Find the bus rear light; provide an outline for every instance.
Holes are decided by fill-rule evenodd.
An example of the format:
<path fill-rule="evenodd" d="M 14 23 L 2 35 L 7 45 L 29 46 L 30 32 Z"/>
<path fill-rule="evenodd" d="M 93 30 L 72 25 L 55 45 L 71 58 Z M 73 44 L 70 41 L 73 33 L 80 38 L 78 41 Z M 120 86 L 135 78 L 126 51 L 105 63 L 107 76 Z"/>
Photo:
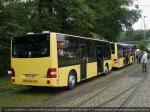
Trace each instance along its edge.
<path fill-rule="evenodd" d="M 118 63 L 118 59 L 114 59 L 114 62 L 117 63 Z"/>
<path fill-rule="evenodd" d="M 12 68 L 8 71 L 8 75 L 12 76 L 10 77 L 15 77 L 15 72 L 13 68 Z"/>
<path fill-rule="evenodd" d="M 57 76 L 56 68 L 50 68 L 49 70 L 48 68 L 47 77 L 48 78 L 56 78 Z"/>

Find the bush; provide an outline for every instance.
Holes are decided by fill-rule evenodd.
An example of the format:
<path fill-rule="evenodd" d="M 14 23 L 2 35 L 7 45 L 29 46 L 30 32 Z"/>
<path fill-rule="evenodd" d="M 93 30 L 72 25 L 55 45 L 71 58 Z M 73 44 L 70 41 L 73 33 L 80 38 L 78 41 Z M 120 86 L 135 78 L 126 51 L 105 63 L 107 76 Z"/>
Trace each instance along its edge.
<path fill-rule="evenodd" d="M 7 71 L 10 67 L 10 56 L 8 52 L 6 53 L 0 53 L 0 76 L 2 76 L 7 75 Z"/>
<path fill-rule="evenodd" d="M 149 43 L 145 42 L 147 41 L 141 40 L 138 45 L 138 48 L 143 51 L 146 50 L 147 50 L 147 44 Z"/>

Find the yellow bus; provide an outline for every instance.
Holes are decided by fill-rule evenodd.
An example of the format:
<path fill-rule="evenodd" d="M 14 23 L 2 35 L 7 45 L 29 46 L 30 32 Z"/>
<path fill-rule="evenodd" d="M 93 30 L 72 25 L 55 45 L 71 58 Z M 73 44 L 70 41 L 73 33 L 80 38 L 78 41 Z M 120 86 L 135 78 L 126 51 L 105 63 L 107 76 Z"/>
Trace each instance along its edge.
<path fill-rule="evenodd" d="M 111 52 L 112 66 L 115 68 L 120 68 L 125 66 L 129 64 L 132 64 L 134 62 L 135 58 L 135 51 L 136 47 L 135 46 L 130 44 L 116 43 L 111 42 Z"/>
<path fill-rule="evenodd" d="M 106 41 L 88 38 L 83 37 L 51 32 L 45 32 L 41 33 L 30 33 L 26 35 L 18 37 L 13 37 L 11 43 L 11 69 L 8 74 L 11 74 L 11 80 L 12 84 L 24 85 L 29 86 L 38 86 L 59 87 L 67 87 L 70 89 L 74 88 L 76 83 L 93 77 L 103 73 L 108 74 L 112 68 L 111 53 L 111 46 L 110 42 Z"/>

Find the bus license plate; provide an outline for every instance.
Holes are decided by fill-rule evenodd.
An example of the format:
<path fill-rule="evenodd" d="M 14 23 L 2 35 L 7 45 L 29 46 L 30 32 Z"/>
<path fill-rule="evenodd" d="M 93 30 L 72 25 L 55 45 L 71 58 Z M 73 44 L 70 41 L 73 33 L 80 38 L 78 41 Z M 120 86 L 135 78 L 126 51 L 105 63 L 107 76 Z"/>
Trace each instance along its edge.
<path fill-rule="evenodd" d="M 34 74 L 26 74 L 26 77 L 29 78 L 35 78 L 37 76 Z"/>
<path fill-rule="evenodd" d="M 35 80 L 32 80 L 24 79 L 23 82 L 32 83 L 37 83 L 39 81 Z"/>

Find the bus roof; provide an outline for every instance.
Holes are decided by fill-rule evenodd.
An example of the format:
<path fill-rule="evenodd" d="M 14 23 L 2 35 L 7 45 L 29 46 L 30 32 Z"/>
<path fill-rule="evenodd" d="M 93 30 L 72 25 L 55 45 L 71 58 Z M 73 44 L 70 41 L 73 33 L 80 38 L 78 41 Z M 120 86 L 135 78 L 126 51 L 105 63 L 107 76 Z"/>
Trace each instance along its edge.
<path fill-rule="evenodd" d="M 81 38 L 85 39 L 98 41 L 105 42 L 109 42 L 110 44 L 110 41 L 97 39 L 91 38 L 90 37 L 88 38 L 89 37 L 78 36 L 66 34 L 60 33 L 55 33 L 58 34 L 70 36 L 77 37 L 77 38 Z M 54 33 L 56 32 L 51 32 Z"/>
<path fill-rule="evenodd" d="M 98 41 L 103 42 L 114 43 L 116 42 L 106 41 L 108 40 L 103 40 L 91 38 L 89 37 L 90 38 L 81 36 L 72 35 L 61 33 L 54 32 L 50 32 L 48 33 L 31 33 L 19 36 L 13 36 L 16 37 L 24 37 L 36 35 L 44 35 L 52 33 L 61 34 L 62 35 L 73 36 L 73 37 L 85 39 Z"/>
<path fill-rule="evenodd" d="M 119 43 L 117 43 L 123 46 L 130 46 L 131 47 L 136 45 L 131 44 Z"/>

